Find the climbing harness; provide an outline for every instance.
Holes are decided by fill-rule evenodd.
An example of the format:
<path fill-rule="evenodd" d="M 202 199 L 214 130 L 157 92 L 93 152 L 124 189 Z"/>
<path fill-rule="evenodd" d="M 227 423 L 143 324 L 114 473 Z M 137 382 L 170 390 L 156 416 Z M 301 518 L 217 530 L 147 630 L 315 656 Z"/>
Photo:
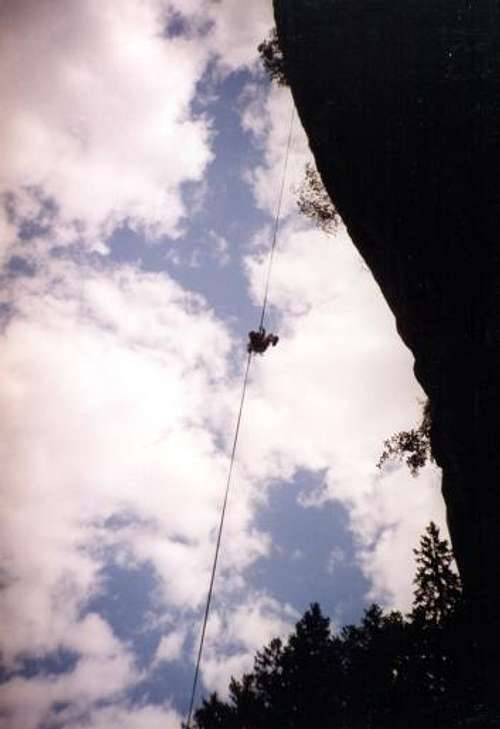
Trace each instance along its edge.
<path fill-rule="evenodd" d="M 247 357 L 234 436 L 232 446 L 229 466 L 220 518 L 214 555 L 202 626 L 187 718 L 185 729 L 191 729 L 191 722 L 203 651 L 206 630 L 214 588 L 215 577 L 219 555 L 233 469 L 247 387 L 252 356 L 255 353 L 263 354 L 269 345 L 275 346 L 279 338 L 273 334 L 266 334 L 264 323 L 268 302 L 270 280 L 274 254 L 278 238 L 279 227 L 292 134 L 295 112 L 292 100 L 292 108 L 280 189 L 275 218 L 266 276 L 264 294 L 258 331 L 249 332 L 249 342 L 247 346 Z"/>

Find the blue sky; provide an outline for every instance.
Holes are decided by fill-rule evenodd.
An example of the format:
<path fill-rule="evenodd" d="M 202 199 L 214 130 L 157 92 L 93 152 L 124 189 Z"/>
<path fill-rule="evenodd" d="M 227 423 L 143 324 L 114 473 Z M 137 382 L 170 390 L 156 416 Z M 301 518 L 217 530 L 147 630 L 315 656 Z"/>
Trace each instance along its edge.
<path fill-rule="evenodd" d="M 273 24 L 269 0 L 250 3 L 189 0 L 72 0 L 56 11 L 49 0 L 20 0 L 0 5 L 4 158 L 0 179 L 2 377 L 0 381 L 2 470 L 2 722 L 11 729 L 179 728 L 189 694 L 245 360 L 245 333 L 257 323 L 292 102 L 287 90 L 270 86 L 260 69 L 255 49 Z M 328 237 L 296 213 L 295 192 L 311 155 L 299 122 L 295 121 L 278 249 L 272 276 L 268 325 L 280 334 L 279 346 L 253 362 L 201 675 L 200 692 L 225 691 L 230 677 L 250 668 L 255 651 L 276 635 L 286 635 L 310 602 L 318 600 L 337 626 L 356 620 L 372 600 L 405 610 L 411 598 L 412 548 L 431 518 L 444 525 L 438 472 L 430 467 L 415 481 L 402 466 L 375 469 L 384 438 L 418 422 L 422 394 L 412 375 L 412 358 L 398 338 L 391 313 L 343 227 Z"/>

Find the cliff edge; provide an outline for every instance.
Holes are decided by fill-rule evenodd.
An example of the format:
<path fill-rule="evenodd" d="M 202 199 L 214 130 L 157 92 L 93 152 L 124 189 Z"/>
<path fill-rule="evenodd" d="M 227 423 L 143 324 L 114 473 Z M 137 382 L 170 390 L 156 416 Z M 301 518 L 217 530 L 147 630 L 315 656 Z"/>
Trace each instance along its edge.
<path fill-rule="evenodd" d="M 443 489 L 452 541 L 469 606 L 483 627 L 482 642 L 486 671 L 493 670 L 498 684 L 500 649 L 500 238 L 500 2 L 459 0 L 274 0 L 279 41 L 284 55 L 286 75 L 324 183 L 363 258 L 367 262 L 395 316 L 400 335 L 415 356 L 415 374 L 431 401 L 433 453 L 443 472 Z"/>

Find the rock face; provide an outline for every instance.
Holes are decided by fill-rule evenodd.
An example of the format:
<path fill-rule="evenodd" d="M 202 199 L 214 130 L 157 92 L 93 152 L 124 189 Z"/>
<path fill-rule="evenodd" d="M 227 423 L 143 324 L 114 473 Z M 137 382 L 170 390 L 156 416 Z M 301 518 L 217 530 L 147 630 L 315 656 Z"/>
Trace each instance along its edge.
<path fill-rule="evenodd" d="M 490 668 L 500 657 L 500 148 L 500 0 L 275 0 L 275 15 L 288 81 L 326 188 L 344 220 L 354 242 L 368 264 L 396 318 L 399 333 L 415 356 L 415 374 L 431 400 L 433 452 L 443 471 L 443 490 L 453 545 L 469 603 L 484 629 L 483 646 L 490 645 Z"/>

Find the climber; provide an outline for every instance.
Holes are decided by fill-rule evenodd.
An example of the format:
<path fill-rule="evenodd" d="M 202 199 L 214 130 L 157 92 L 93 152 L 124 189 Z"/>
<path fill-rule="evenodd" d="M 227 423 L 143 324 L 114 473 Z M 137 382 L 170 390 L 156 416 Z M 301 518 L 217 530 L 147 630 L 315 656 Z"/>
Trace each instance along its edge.
<path fill-rule="evenodd" d="M 262 354 L 266 351 L 269 345 L 276 346 L 279 340 L 279 336 L 272 334 L 266 334 L 266 331 L 264 327 L 260 326 L 258 331 L 249 331 L 249 340 L 247 346 L 247 350 L 250 354 L 252 352 Z"/>

